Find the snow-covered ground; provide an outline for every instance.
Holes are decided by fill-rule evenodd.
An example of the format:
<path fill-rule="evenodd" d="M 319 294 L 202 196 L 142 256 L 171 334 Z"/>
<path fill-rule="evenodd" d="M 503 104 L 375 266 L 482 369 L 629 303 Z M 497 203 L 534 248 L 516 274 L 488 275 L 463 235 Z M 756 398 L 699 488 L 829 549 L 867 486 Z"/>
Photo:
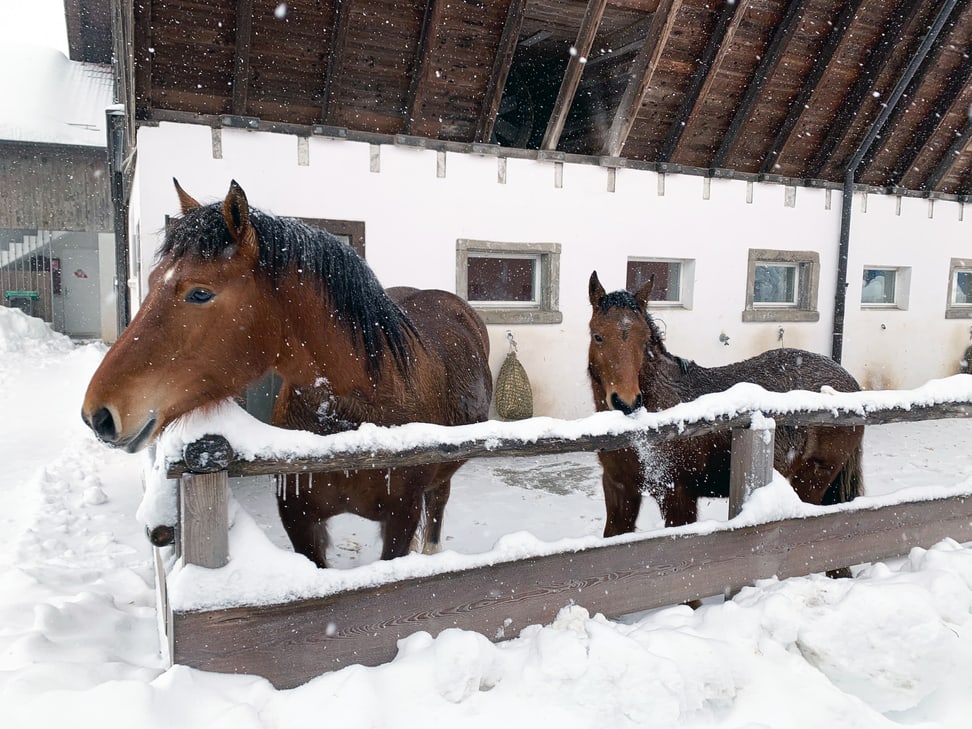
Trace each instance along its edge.
<path fill-rule="evenodd" d="M 401 642 L 397 659 L 376 669 L 355 666 L 319 677 L 296 689 L 278 692 L 261 678 L 210 674 L 183 667 L 166 668 L 160 656 L 150 549 L 137 518 L 145 459 L 105 449 L 85 430 L 78 415 L 84 387 L 105 351 L 99 344 L 76 346 L 18 312 L 0 308 L 0 464 L 0 726 L 13 729 L 70 725 L 77 728 L 305 727 L 324 723 L 344 728 L 417 726 L 686 727 L 968 727 L 972 701 L 972 550 L 948 540 L 895 561 L 861 567 L 853 580 L 834 581 L 818 576 L 760 583 L 725 603 L 711 601 L 695 612 L 681 605 L 614 622 L 569 605 L 551 625 L 531 627 L 518 639 L 495 645 L 475 633 L 453 630 L 434 637 L 420 633 Z M 541 541 L 597 536 L 603 525 L 598 469 L 588 454 L 552 458 L 477 460 L 458 473 L 446 517 L 445 547 L 463 555 L 484 552 L 509 533 L 528 532 Z M 971 421 L 951 420 L 870 428 L 865 441 L 865 478 L 870 495 L 908 488 L 962 485 L 972 477 Z M 334 562 L 351 572 L 375 558 L 376 531 L 371 524 L 347 516 L 335 528 Z M 265 526 L 269 543 L 285 547 L 270 491 L 258 478 L 238 484 L 234 496 L 256 524 Z M 725 503 L 717 500 L 704 504 L 703 519 L 724 519 Z M 645 508 L 639 529 L 658 527 L 657 509 Z"/>

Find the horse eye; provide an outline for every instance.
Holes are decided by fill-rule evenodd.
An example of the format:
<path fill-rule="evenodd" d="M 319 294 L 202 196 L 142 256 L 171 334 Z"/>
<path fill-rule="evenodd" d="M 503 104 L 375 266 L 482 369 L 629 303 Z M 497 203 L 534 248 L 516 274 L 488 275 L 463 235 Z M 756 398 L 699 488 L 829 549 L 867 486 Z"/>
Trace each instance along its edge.
<path fill-rule="evenodd" d="M 602 343 L 603 339 L 601 335 L 596 333 L 592 337 L 594 341 L 598 343 Z"/>
<path fill-rule="evenodd" d="M 206 289 L 200 288 L 194 288 L 185 297 L 185 302 L 196 304 L 203 304 L 213 299 L 215 295 L 214 293 Z"/>

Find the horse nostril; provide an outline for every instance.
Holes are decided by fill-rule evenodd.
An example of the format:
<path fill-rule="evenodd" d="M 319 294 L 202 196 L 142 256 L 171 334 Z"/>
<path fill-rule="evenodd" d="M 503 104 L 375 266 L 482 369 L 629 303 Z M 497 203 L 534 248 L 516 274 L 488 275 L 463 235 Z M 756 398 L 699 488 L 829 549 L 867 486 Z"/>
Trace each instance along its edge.
<path fill-rule="evenodd" d="M 643 399 L 641 394 L 639 393 L 636 397 L 633 405 L 626 402 L 616 393 L 612 393 L 610 398 L 612 408 L 620 411 L 626 415 L 629 415 L 642 406 Z"/>
<path fill-rule="evenodd" d="M 107 408 L 103 407 L 95 411 L 92 415 L 88 424 L 98 437 L 100 439 L 107 442 L 114 442 L 118 435 L 115 422 L 110 412 Z"/>

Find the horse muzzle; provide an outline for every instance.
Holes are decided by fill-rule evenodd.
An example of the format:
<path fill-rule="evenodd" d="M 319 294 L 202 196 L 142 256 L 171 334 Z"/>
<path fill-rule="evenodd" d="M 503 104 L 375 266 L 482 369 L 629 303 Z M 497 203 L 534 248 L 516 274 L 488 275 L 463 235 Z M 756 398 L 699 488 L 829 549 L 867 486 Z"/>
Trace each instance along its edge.
<path fill-rule="evenodd" d="M 632 402 L 630 403 L 621 398 L 615 391 L 610 396 L 610 404 L 612 409 L 622 411 L 625 415 L 629 415 L 643 407 L 644 402 L 642 394 L 638 393 Z"/>
<path fill-rule="evenodd" d="M 109 407 L 101 406 L 89 414 L 82 409 L 82 419 L 95 434 L 100 441 L 109 446 L 119 448 L 129 453 L 133 453 L 139 451 L 149 443 L 155 431 L 158 418 L 155 412 L 151 411 L 147 420 L 134 435 L 126 436 L 120 431 L 120 419 Z"/>

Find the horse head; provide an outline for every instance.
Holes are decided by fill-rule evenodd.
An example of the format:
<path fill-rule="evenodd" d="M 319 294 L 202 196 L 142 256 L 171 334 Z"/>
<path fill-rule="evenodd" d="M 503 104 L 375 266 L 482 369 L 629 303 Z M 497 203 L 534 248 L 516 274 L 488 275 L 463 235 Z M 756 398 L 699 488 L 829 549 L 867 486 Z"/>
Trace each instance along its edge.
<path fill-rule="evenodd" d="M 661 341 L 647 311 L 647 305 L 653 286 L 653 277 L 633 294 L 626 291 L 606 293 L 594 270 L 589 281 L 589 298 L 592 308 L 590 324 L 589 369 L 596 410 L 619 410 L 628 415 L 644 405 L 640 376 L 647 359 L 653 357 L 652 347 Z"/>
<path fill-rule="evenodd" d="M 245 193 L 234 180 L 222 204 L 202 206 L 174 181 L 183 213 L 168 229 L 160 260 L 149 276 L 149 291 L 130 325 L 112 346 L 88 385 L 81 417 L 102 441 L 132 453 L 151 443 L 168 423 L 189 411 L 240 393 L 242 389 L 263 374 L 273 363 L 275 331 L 272 304 L 262 291 L 269 288 L 268 280 L 258 272 L 259 246 Z"/>

